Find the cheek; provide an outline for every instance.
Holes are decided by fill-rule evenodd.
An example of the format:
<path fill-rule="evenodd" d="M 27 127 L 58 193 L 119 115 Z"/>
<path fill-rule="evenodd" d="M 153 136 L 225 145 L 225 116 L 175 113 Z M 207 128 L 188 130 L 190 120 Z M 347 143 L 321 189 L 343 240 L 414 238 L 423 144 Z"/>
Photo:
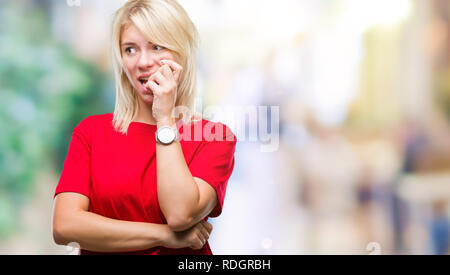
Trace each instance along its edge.
<path fill-rule="evenodd" d="M 174 54 L 170 53 L 172 52 L 165 51 L 165 52 L 160 54 L 159 59 L 162 60 L 164 59 L 177 62 L 178 63 L 177 59 Z"/>
<path fill-rule="evenodd" d="M 136 61 L 132 58 L 126 57 L 128 58 L 123 58 L 123 64 L 125 68 L 128 72 L 132 74 L 136 67 Z"/>

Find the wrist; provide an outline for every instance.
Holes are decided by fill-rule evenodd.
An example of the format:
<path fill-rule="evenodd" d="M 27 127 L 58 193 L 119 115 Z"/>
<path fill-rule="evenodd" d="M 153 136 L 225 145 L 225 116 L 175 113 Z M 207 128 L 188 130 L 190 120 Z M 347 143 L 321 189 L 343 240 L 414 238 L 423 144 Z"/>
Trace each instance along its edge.
<path fill-rule="evenodd" d="M 164 119 L 160 119 L 157 121 L 157 125 L 159 129 L 161 127 L 167 126 L 171 127 L 176 126 L 176 122 L 175 118 L 162 118 Z"/>
<path fill-rule="evenodd" d="M 160 232 L 161 233 L 159 236 L 159 246 L 168 247 L 166 248 L 171 248 L 171 244 L 173 243 L 174 236 L 174 232 L 170 230 L 169 226 L 167 225 L 162 225 L 162 228 Z"/>

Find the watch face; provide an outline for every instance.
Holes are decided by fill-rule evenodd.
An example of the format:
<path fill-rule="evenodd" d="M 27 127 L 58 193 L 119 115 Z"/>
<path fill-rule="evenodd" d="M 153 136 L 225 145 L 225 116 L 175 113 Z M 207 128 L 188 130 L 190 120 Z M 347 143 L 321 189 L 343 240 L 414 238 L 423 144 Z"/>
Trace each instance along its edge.
<path fill-rule="evenodd" d="M 158 138 L 160 142 L 164 144 L 168 144 L 172 142 L 175 138 L 175 134 L 174 129 L 166 127 L 167 128 L 163 128 L 158 131 Z"/>

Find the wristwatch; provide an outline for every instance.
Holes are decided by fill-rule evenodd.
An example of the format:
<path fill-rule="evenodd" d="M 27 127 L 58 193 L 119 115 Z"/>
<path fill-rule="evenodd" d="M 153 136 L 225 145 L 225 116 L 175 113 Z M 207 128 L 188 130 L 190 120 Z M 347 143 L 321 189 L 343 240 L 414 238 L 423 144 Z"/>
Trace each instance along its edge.
<path fill-rule="evenodd" d="M 164 145 L 169 145 L 173 143 L 174 141 L 178 141 L 178 130 L 172 127 L 167 126 L 163 126 L 165 127 L 162 127 L 155 132 L 156 141 L 161 144 Z"/>

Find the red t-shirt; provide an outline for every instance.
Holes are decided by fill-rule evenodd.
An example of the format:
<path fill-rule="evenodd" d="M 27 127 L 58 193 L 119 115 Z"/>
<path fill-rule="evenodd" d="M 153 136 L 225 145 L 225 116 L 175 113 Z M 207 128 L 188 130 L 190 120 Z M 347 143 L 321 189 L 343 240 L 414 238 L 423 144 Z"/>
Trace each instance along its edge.
<path fill-rule="evenodd" d="M 158 203 L 156 173 L 156 146 L 155 133 L 157 129 L 156 125 L 132 122 L 126 135 L 116 132 L 112 124 L 113 114 L 107 114 L 88 117 L 79 124 L 74 130 L 61 176 L 54 195 L 64 192 L 73 192 L 82 194 L 90 198 L 89 211 L 110 218 L 119 220 L 163 224 L 167 223 Z M 208 217 L 217 217 L 221 214 L 228 180 L 234 168 L 234 154 L 236 142 L 236 138 L 228 127 L 223 124 L 203 120 L 187 125 L 177 122 L 180 135 L 180 142 L 186 162 L 193 177 L 198 177 L 209 183 L 216 191 L 219 203 Z M 171 249 L 163 247 L 157 247 L 142 251 L 121 254 L 212 254 L 208 241 L 201 250 L 194 250 L 189 248 L 177 249 Z M 87 250 L 81 250 L 81 254 L 98 254 Z"/>

